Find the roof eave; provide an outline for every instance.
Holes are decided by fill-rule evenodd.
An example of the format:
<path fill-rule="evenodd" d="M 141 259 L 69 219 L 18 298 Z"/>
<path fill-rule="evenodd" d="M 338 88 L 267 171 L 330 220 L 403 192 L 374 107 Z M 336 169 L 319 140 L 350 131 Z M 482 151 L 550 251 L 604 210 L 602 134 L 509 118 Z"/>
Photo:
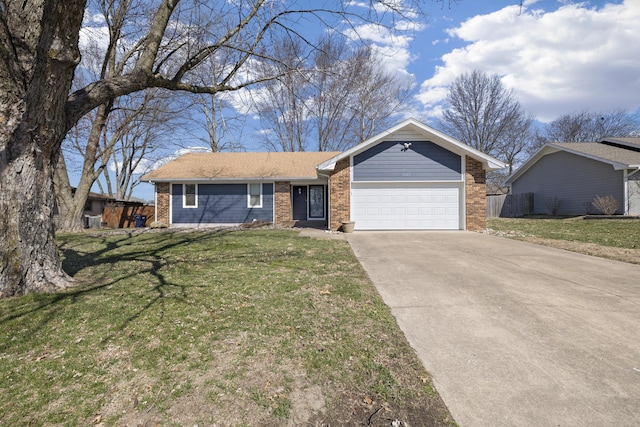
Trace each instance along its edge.
<path fill-rule="evenodd" d="M 503 169 L 509 166 L 508 164 L 500 161 L 487 161 L 485 165 L 483 162 L 485 171 L 489 172 Z"/>
<path fill-rule="evenodd" d="M 408 125 L 416 121 L 412 119 L 408 119 L 368 139 L 322 163 L 317 166 L 317 169 L 321 171 L 333 171 L 337 162 L 350 156 L 357 154 L 361 151 L 364 151 L 371 146 L 383 140 L 387 136 Z"/>
<path fill-rule="evenodd" d="M 331 172 L 335 169 L 336 163 L 335 161 L 331 162 L 332 161 L 328 161 L 322 163 L 315 168 L 320 172 Z"/>
<path fill-rule="evenodd" d="M 409 118 L 387 130 L 380 133 L 334 157 L 318 165 L 317 169 L 320 171 L 333 171 L 337 162 L 341 160 L 358 154 L 385 140 L 386 137 L 404 128 L 412 128 L 421 133 L 430 134 L 443 142 L 448 146 L 444 147 L 460 155 L 468 155 L 483 164 L 483 168 L 487 171 L 492 171 L 506 168 L 508 165 L 457 140 L 412 118 Z M 439 144 L 435 140 L 434 143 Z"/>
<path fill-rule="evenodd" d="M 281 176 L 247 177 L 218 177 L 210 178 L 212 177 L 179 178 L 175 177 L 171 178 L 155 178 L 141 179 L 141 181 L 150 183 L 155 182 L 159 182 L 163 183 L 170 182 L 230 182 L 267 181 L 294 181 L 317 180 L 320 178 L 317 175 L 313 176 L 297 176 L 293 177 Z"/>
<path fill-rule="evenodd" d="M 587 158 L 604 163 L 610 164 L 615 170 L 620 170 L 627 169 L 633 166 L 627 163 L 623 163 L 601 157 L 595 155 L 572 149 L 568 147 L 561 146 L 551 143 L 549 145 L 564 151 Z"/>

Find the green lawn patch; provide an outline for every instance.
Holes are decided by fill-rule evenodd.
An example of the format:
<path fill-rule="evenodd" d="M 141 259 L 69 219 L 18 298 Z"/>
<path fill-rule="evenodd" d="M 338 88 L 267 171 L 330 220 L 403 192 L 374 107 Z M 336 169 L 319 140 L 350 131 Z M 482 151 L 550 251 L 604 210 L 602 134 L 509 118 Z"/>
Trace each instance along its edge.
<path fill-rule="evenodd" d="M 582 216 L 572 218 L 556 218 L 552 219 L 536 218 L 494 218 L 488 219 L 487 224 L 492 233 L 527 241 L 549 245 L 588 254 L 615 259 L 626 262 L 640 263 L 640 220 L 617 219 L 601 219 L 585 220 Z"/>
<path fill-rule="evenodd" d="M 415 355 L 345 241 L 306 239 L 290 230 L 182 232 L 168 231 L 153 233 L 64 234 L 58 237 L 66 271 L 78 281 L 77 286 L 64 293 L 27 296 L 0 301 L 0 390 L 4 398 L 0 404 L 0 425 L 157 425 L 257 425 L 306 424 L 353 425 L 357 424 L 386 425 L 395 418 L 413 425 L 450 425 L 454 423 Z"/>

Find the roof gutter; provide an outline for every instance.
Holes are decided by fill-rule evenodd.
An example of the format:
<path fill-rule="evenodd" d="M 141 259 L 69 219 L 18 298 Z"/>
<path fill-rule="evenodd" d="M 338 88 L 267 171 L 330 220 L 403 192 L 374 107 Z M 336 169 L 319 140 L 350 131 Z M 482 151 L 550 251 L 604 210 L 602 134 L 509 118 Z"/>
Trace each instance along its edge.
<path fill-rule="evenodd" d="M 142 182 L 217 182 L 221 183 L 234 182 L 242 183 L 251 182 L 278 181 L 304 181 L 317 180 L 317 176 L 297 177 L 263 176 L 265 177 L 252 177 L 230 178 L 159 178 L 155 179 L 153 178 L 141 179 Z"/>

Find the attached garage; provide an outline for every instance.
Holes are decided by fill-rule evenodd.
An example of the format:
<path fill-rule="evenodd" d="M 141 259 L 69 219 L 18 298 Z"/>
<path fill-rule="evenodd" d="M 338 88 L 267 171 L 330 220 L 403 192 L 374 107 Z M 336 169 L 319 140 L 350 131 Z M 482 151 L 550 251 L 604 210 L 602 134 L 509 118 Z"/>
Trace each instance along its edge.
<path fill-rule="evenodd" d="M 460 198 L 461 192 L 463 160 L 462 156 L 418 135 L 405 134 L 400 141 L 389 140 L 381 142 L 353 156 L 353 180 L 351 184 L 351 216 L 357 230 L 434 230 L 463 229 L 465 224 L 460 221 L 463 215 L 460 210 L 462 204 Z"/>
<path fill-rule="evenodd" d="M 461 208 L 462 204 L 460 198 L 462 193 L 460 184 L 446 184 L 442 185 L 419 183 L 353 183 L 351 192 L 352 216 L 357 230 L 455 230 L 463 228 Z"/>

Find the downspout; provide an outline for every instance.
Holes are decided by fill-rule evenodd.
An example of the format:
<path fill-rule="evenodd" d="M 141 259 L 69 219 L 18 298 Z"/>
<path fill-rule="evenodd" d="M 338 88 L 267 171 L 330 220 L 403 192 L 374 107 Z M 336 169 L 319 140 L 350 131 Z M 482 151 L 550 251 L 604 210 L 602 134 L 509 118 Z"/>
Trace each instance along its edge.
<path fill-rule="evenodd" d="M 154 221 L 157 222 L 158 220 L 158 200 L 157 187 L 157 183 L 155 182 L 153 183 L 154 187 Z"/>
<path fill-rule="evenodd" d="M 462 230 L 467 231 L 467 172 L 466 168 L 467 166 L 466 155 L 461 155 L 461 157 L 462 186 L 461 191 L 462 199 L 461 206 L 463 210 L 461 217 L 459 221 L 459 227 L 462 221 Z M 485 194 L 486 192 L 486 184 L 485 185 Z M 486 183 L 486 178 L 484 182 Z"/>
<path fill-rule="evenodd" d="M 629 174 L 627 169 L 625 169 L 624 178 L 624 188 L 625 208 L 625 215 L 630 215 L 630 208 L 629 185 L 629 178 L 640 171 L 640 166 L 637 166 L 635 171 L 634 171 L 630 173 Z"/>
<path fill-rule="evenodd" d="M 169 216 L 168 220 L 169 224 L 167 224 L 168 228 L 172 226 L 173 218 L 173 193 L 172 195 L 173 187 L 173 182 L 169 182 Z"/>
<path fill-rule="evenodd" d="M 327 210 L 326 214 L 327 224 L 327 230 L 331 230 L 330 205 L 330 196 L 331 192 L 330 185 L 330 174 L 324 174 L 319 171 L 317 172 L 319 176 L 323 176 L 327 178 L 327 195 L 326 193 L 327 201 Z"/>

